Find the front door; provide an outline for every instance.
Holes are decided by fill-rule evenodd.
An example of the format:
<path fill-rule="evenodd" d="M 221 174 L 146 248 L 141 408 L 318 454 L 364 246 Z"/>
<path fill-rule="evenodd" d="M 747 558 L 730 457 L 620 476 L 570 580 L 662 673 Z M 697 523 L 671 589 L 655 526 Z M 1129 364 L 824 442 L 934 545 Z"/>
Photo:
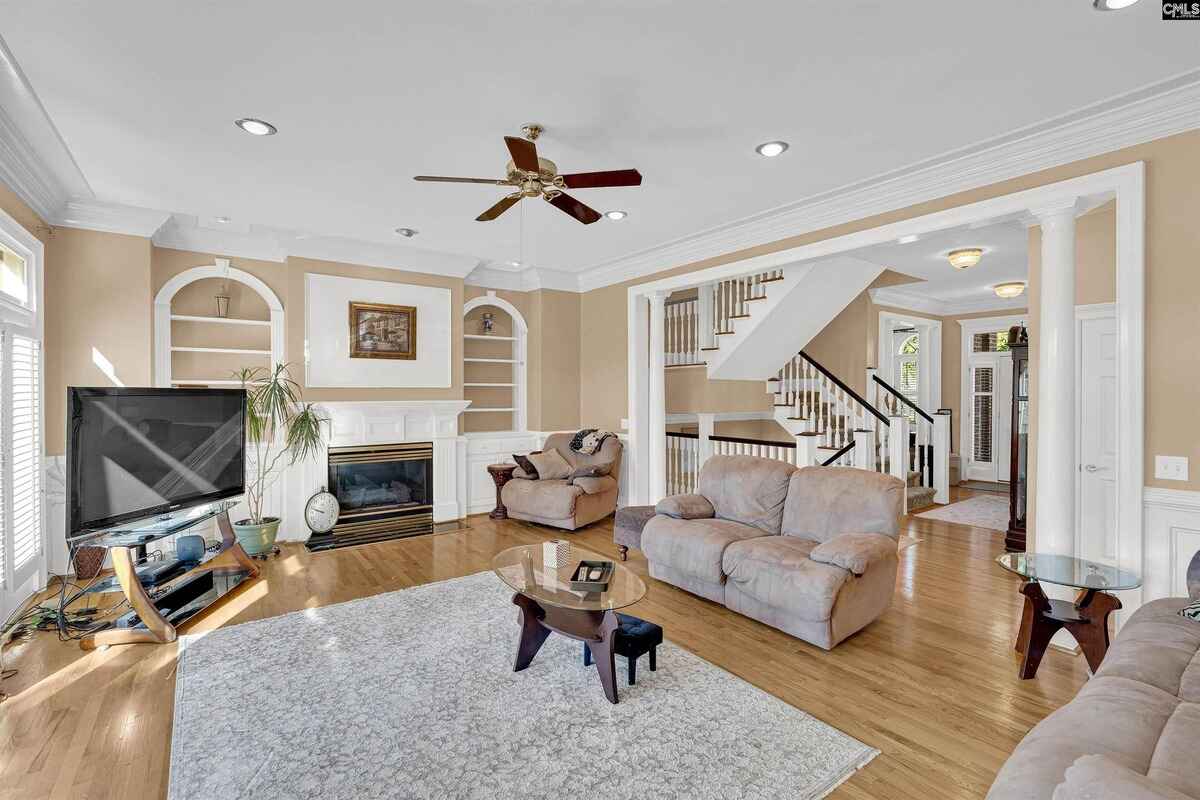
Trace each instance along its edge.
<path fill-rule="evenodd" d="M 1077 552 L 1081 558 L 1115 565 L 1117 557 L 1116 501 L 1117 409 L 1116 395 L 1117 375 L 1117 327 L 1115 316 L 1081 320 L 1078 327 L 1079 371 L 1077 390 L 1079 406 L 1077 438 L 1078 447 L 1077 526 Z"/>

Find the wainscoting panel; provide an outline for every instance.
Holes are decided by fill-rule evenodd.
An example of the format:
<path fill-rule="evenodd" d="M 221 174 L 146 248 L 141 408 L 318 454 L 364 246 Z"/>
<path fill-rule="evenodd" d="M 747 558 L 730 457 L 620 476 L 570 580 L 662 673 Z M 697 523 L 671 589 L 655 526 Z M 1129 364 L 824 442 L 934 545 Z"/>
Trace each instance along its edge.
<path fill-rule="evenodd" d="M 1148 601 L 1162 597 L 1187 595 L 1186 570 L 1191 559 L 1200 549 L 1200 492 L 1147 487 L 1144 493 L 1146 549 L 1144 599 Z"/>

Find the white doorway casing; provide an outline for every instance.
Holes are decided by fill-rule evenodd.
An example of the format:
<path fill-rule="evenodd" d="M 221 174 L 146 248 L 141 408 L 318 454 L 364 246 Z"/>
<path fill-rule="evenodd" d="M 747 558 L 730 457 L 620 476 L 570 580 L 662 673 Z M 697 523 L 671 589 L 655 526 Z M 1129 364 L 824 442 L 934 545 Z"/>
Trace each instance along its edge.
<path fill-rule="evenodd" d="M 961 330 L 960 362 L 961 366 L 959 452 L 962 474 L 966 479 L 989 481 L 1009 481 L 1009 441 L 1011 434 L 1011 395 L 1012 367 L 1011 354 L 1006 352 L 972 353 L 973 337 L 979 333 L 1005 331 L 1016 325 L 1026 325 L 1027 315 L 1022 314 L 958 320 Z M 973 457 L 974 447 L 974 405 L 973 401 L 974 371 L 978 368 L 989 368 L 993 369 L 992 390 L 992 461 L 985 463 L 976 462 Z"/>
<path fill-rule="evenodd" d="M 942 403 L 942 321 L 909 313 L 902 314 L 889 311 L 879 311 L 876 353 L 877 373 L 880 378 L 896 388 L 897 378 L 895 371 L 896 355 L 892 346 L 892 332 L 898 325 L 906 325 L 917 329 L 919 337 L 918 365 L 919 403 L 922 409 L 931 413 L 939 409 Z"/>
<path fill-rule="evenodd" d="M 1116 515 L 1119 538 L 1116 549 L 1121 566 L 1144 576 L 1147 586 L 1162 586 L 1161 576 L 1145 574 L 1143 501 L 1144 481 L 1145 199 L 1145 162 L 1138 162 L 764 255 L 637 284 L 628 288 L 629 462 L 639 466 L 630 486 L 630 503 L 653 503 L 654 486 L 661 478 L 650 474 L 666 446 L 661 414 L 653 410 L 664 402 L 664 377 L 661 369 L 648 368 L 657 360 L 650 347 L 651 311 L 650 295 L 807 262 L 958 226 L 985 223 L 1002 218 L 1020 218 L 1067 206 L 1085 209 L 1116 199 L 1116 301 L 1118 329 Z M 1065 519 L 1074 519 L 1073 484 L 1063 496 L 1038 494 L 1033 532 L 1037 549 L 1059 553 L 1074 550 L 1074 530 L 1041 524 L 1043 514 L 1054 513 Z M 1053 466 L 1055 470 L 1074 470 L 1075 448 L 1042 448 L 1039 440 L 1039 476 L 1049 458 L 1065 462 Z M 1044 410 L 1062 378 L 1040 375 L 1034 403 Z M 1144 601 L 1146 593 L 1141 589 L 1121 593 L 1127 616 Z M 1043 254 L 1043 273 L 1057 270 L 1062 253 Z M 1051 319 L 1051 323 L 1073 325 L 1073 307 L 1067 307 L 1068 320 Z M 1050 312 L 1057 316 L 1063 312 L 1057 303 Z"/>

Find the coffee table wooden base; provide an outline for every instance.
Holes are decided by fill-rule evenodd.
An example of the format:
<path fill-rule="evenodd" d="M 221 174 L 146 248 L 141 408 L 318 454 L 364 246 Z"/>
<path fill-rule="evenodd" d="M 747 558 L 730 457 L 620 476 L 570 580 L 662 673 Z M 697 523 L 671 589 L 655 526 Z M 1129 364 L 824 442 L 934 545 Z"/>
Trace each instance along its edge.
<path fill-rule="evenodd" d="M 1064 627 L 1076 639 L 1093 673 L 1098 670 L 1109 646 L 1108 617 L 1114 611 L 1122 608 L 1120 601 L 1113 595 L 1094 589 L 1082 590 L 1074 602 L 1047 598 L 1039 583 L 1035 581 L 1025 581 L 1020 590 L 1025 597 L 1024 611 L 1015 649 L 1024 655 L 1019 674 L 1020 679 L 1033 679 L 1053 635 Z"/>
<path fill-rule="evenodd" d="M 612 611 L 589 611 L 542 605 L 522 594 L 516 592 L 511 601 L 518 607 L 521 633 L 514 665 L 514 672 L 522 671 L 530 665 L 542 645 L 552 632 L 587 643 L 591 650 L 606 698 L 615 705 L 618 701 L 613 644 L 618 625 L 616 614 Z"/>

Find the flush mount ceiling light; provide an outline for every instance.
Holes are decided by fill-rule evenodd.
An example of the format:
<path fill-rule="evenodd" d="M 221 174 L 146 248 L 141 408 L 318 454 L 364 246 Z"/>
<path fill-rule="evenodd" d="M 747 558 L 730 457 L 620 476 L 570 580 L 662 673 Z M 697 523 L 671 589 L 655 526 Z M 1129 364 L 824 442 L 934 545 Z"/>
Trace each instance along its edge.
<path fill-rule="evenodd" d="M 627 217 L 627 212 L 620 210 L 613 210 L 605 213 L 605 217 L 611 220 L 616 221 L 622 220 Z"/>
<path fill-rule="evenodd" d="M 1011 299 L 1019 296 L 1025 291 L 1026 283 L 1022 281 L 1016 281 L 1014 282 L 1007 282 L 998 284 L 992 287 L 997 297 L 1005 299 Z"/>
<path fill-rule="evenodd" d="M 783 153 L 789 148 L 789 144 L 784 141 L 772 141 L 761 144 L 755 148 L 756 152 L 760 155 L 769 158 L 777 157 Z"/>
<path fill-rule="evenodd" d="M 405 227 L 400 227 L 395 229 L 395 233 L 406 238 L 411 238 L 417 235 L 418 231 L 414 229 Z"/>
<path fill-rule="evenodd" d="M 982 257 L 984 251 L 980 248 L 965 248 L 951 251 L 946 256 L 950 264 L 956 269 L 963 270 L 977 265 Z"/>
<path fill-rule="evenodd" d="M 1110 11 L 1123 9 L 1135 4 L 1139 0 L 1093 0 L 1093 8 L 1100 11 Z"/>
<path fill-rule="evenodd" d="M 256 118 L 244 118 L 235 120 L 234 124 L 244 131 L 252 135 L 259 136 L 267 136 L 277 134 L 277 128 L 272 124 Z"/>

